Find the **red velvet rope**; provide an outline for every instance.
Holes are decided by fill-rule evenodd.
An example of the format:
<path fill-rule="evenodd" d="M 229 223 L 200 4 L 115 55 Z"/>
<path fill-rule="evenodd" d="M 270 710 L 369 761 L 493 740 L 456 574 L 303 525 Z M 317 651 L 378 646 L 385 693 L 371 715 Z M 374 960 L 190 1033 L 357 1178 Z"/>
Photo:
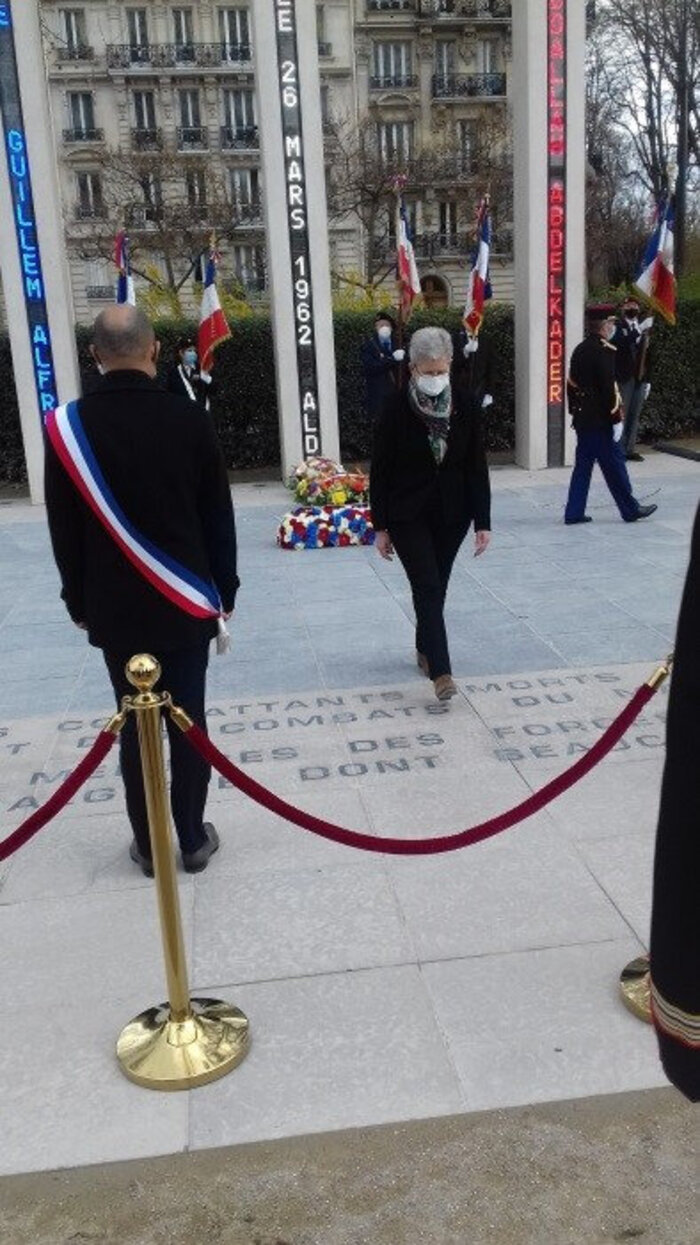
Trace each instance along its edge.
<path fill-rule="evenodd" d="M 195 723 L 183 732 L 193 748 L 223 776 L 250 798 L 293 824 L 332 841 L 363 850 L 402 855 L 421 855 L 447 852 L 482 841 L 505 830 L 536 813 L 578 781 L 601 761 L 626 732 L 655 692 L 645 683 L 594 745 L 568 769 L 509 811 L 463 831 L 449 835 L 419 840 L 379 837 L 342 828 L 297 808 L 271 792 L 239 768 L 219 751 L 204 732 Z"/>
<path fill-rule="evenodd" d="M 99 766 L 115 742 L 116 736 L 112 731 L 103 730 L 98 735 L 92 747 L 76 768 L 40 808 L 35 810 L 9 837 L 0 843 L 0 863 L 11 856 L 23 846 L 66 805 Z"/>

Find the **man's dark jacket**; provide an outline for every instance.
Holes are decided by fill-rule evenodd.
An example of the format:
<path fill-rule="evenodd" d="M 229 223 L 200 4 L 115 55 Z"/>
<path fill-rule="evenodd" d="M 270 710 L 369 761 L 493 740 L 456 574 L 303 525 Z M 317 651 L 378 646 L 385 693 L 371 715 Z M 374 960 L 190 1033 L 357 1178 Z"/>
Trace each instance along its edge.
<path fill-rule="evenodd" d="M 187 379 L 194 394 L 194 401 L 203 409 L 208 410 L 212 393 L 213 382 L 207 383 L 202 380 L 200 373 L 196 368 L 188 373 Z M 165 381 L 165 388 L 169 393 L 183 397 L 192 403 L 192 399 L 183 380 L 180 365 L 176 364 L 168 370 Z"/>
<path fill-rule="evenodd" d="M 376 530 L 391 529 L 393 523 L 415 519 L 439 501 L 445 523 L 466 526 L 473 519 L 475 530 L 490 530 L 490 484 L 481 431 L 481 414 L 475 399 L 457 395 L 454 401 L 445 456 L 438 467 L 429 442 L 426 425 L 412 409 L 406 394 L 400 394 L 390 399 L 376 425 L 370 475 L 370 501 L 373 523 Z"/>
<path fill-rule="evenodd" d="M 574 349 L 571 359 L 567 390 L 573 425 L 577 432 L 586 432 L 608 427 L 621 418 L 619 407 L 619 393 L 616 385 L 615 370 L 616 350 L 598 334 L 591 334 Z"/>
<path fill-rule="evenodd" d="M 230 490 L 221 450 L 208 417 L 190 401 L 166 393 L 141 371 L 113 371 L 103 377 L 94 391 L 80 401 L 79 410 L 84 431 L 107 483 L 122 511 L 141 535 L 204 580 L 215 582 L 225 612 L 232 610 L 239 582 L 236 572 L 236 534 Z M 45 493 L 52 544 L 62 583 L 62 596 L 73 621 L 86 624 L 91 644 L 113 651 L 170 651 L 198 644 L 216 633 L 216 621 L 194 618 L 170 602 L 144 579 L 114 542 L 78 492 L 47 439 L 45 467 Z"/>
<path fill-rule="evenodd" d="M 392 338 L 385 349 L 377 335 L 375 333 L 362 344 L 362 361 L 366 390 L 366 407 L 368 415 L 373 419 L 379 416 L 387 399 L 396 393 L 401 379 L 401 366 L 393 358 L 394 343 Z"/>
<path fill-rule="evenodd" d="M 641 334 L 622 319 L 617 324 L 612 342 L 616 349 L 615 372 L 618 383 L 623 384 L 631 380 L 642 382 L 650 379 L 652 358 L 648 332 Z"/>
<path fill-rule="evenodd" d="M 700 779 L 697 768 L 700 755 L 700 507 L 695 520 L 690 561 L 680 611 L 668 705 L 665 760 L 655 854 L 650 952 L 656 1027 L 663 1067 L 671 1082 L 692 1101 L 700 1101 L 700 902 L 698 868 L 698 844 L 700 840 Z"/>

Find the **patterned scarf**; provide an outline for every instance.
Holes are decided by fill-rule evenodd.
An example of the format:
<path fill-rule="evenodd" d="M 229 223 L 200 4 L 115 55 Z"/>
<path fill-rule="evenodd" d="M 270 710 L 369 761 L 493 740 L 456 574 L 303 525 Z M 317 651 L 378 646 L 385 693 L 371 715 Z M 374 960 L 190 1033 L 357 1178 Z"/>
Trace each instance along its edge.
<path fill-rule="evenodd" d="M 447 447 L 447 440 L 450 428 L 451 400 L 451 387 L 449 383 L 438 397 L 428 396 L 418 388 L 415 378 L 411 375 L 408 386 L 408 397 L 411 408 L 426 426 L 431 449 L 438 466 L 443 462 Z"/>

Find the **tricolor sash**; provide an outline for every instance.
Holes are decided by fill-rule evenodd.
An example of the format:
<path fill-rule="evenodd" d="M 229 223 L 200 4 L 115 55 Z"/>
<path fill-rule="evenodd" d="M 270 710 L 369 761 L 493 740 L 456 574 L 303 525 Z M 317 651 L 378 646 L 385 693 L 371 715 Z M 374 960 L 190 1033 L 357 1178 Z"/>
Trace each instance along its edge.
<path fill-rule="evenodd" d="M 161 550 L 137 530 L 122 511 L 105 480 L 82 426 L 77 400 L 47 413 L 45 423 L 47 434 L 62 464 L 84 500 L 123 553 L 149 584 L 175 605 L 196 618 L 220 618 L 221 604 L 217 590 L 211 582 L 207 583 Z"/>

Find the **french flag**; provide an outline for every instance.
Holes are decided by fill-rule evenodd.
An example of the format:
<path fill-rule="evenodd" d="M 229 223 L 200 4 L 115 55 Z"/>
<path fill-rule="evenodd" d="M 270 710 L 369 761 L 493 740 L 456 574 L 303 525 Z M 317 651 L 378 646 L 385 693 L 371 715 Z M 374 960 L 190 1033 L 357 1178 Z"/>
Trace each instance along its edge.
<path fill-rule="evenodd" d="M 676 282 L 674 272 L 674 225 L 675 205 L 673 197 L 667 200 L 662 199 L 658 206 L 655 228 L 647 246 L 642 262 L 641 271 L 633 287 L 636 292 L 660 314 L 670 324 L 676 324 L 675 306 L 676 302 Z"/>
<path fill-rule="evenodd" d="M 209 258 L 206 269 L 198 332 L 198 350 L 200 371 L 207 373 L 211 371 L 213 364 L 214 350 L 221 342 L 231 337 L 231 333 L 220 303 L 216 282 L 216 257 L 213 252 Z"/>
<path fill-rule="evenodd" d="M 397 279 L 399 286 L 399 301 L 404 321 L 409 317 L 414 299 L 421 294 L 421 287 L 403 197 L 399 194 L 397 200 L 396 234 L 397 240 Z"/>
<path fill-rule="evenodd" d="M 115 301 L 120 304 L 126 304 L 135 305 L 136 301 L 134 285 L 130 265 L 128 239 L 124 230 L 116 234 L 114 249 L 114 262 L 118 272 Z"/>
<path fill-rule="evenodd" d="M 492 230 L 488 195 L 482 199 L 477 216 L 477 246 L 473 256 L 472 267 L 469 277 L 463 320 L 466 329 L 473 335 L 478 334 L 483 318 L 485 301 L 491 298 L 492 292 L 489 277 L 489 262 Z"/>

